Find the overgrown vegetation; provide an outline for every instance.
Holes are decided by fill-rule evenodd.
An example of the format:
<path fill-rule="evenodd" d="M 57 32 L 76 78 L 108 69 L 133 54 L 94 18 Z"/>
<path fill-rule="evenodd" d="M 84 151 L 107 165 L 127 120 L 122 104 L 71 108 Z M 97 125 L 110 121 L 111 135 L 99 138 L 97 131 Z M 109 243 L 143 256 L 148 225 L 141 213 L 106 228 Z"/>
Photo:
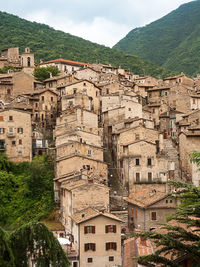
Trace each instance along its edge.
<path fill-rule="evenodd" d="M 0 158 L 0 226 L 10 229 L 10 228 L 14 228 L 32 220 L 38 221 L 40 219 L 48 216 L 54 207 L 53 181 L 54 175 L 54 166 L 53 159 L 46 156 L 36 156 L 32 162 L 14 163 L 9 162 L 6 155 L 1 153 Z"/>
<path fill-rule="evenodd" d="M 135 56 L 126 54 L 120 51 L 96 44 L 63 32 L 54 29 L 46 25 L 28 21 L 13 15 L 8 14 L 4 12 L 0 12 L 0 49 L 18 46 L 20 47 L 21 51 L 28 46 L 32 49 L 30 50 L 35 53 L 36 60 L 38 63 L 40 59 L 44 60 L 49 60 L 59 58 L 61 58 L 89 63 L 100 62 L 106 64 L 111 64 L 125 68 L 130 69 L 133 73 L 143 75 L 150 75 L 163 77 L 173 74 L 170 72 L 149 62 L 143 61 Z"/>
<path fill-rule="evenodd" d="M 128 33 L 127 36 L 117 43 L 114 47 L 127 53 L 136 55 L 145 60 L 149 60 L 160 66 L 180 72 L 183 72 L 189 75 L 195 75 L 200 72 L 200 57 L 199 53 L 200 45 L 200 38 L 199 33 L 200 25 L 199 21 L 200 13 L 200 0 L 192 1 L 179 7 L 179 8 L 160 19 L 144 27 L 135 29 Z"/>
<path fill-rule="evenodd" d="M 38 267 L 54 266 L 55 267 L 66 267 L 71 266 L 63 250 L 58 241 L 54 236 L 48 229 L 44 224 L 36 222 L 31 222 L 24 225 L 12 232 L 7 233 L 2 229 L 0 227 L 0 266 L 5 267 L 26 267 L 30 266 L 29 261 L 34 263 Z"/>

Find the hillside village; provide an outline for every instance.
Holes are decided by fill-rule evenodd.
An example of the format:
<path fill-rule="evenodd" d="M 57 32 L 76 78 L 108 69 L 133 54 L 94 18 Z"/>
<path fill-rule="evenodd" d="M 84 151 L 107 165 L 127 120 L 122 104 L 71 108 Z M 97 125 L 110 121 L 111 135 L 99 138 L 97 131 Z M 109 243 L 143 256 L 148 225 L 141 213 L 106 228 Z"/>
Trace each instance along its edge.
<path fill-rule="evenodd" d="M 55 157 L 54 193 L 57 210 L 57 229 L 51 229 L 57 238 L 68 238 L 68 244 L 63 246 L 68 258 L 72 263 L 72 267 L 103 266 L 140 266 L 135 262 L 130 263 L 135 251 L 140 255 L 151 252 L 151 246 L 141 240 L 134 242 L 130 234 L 138 230 L 152 230 L 166 222 L 166 217 L 174 213 L 178 204 L 176 200 L 169 198 L 169 193 L 174 189 L 167 184 L 168 180 L 182 181 L 199 186 L 200 176 L 196 165 L 188 161 L 189 155 L 194 150 L 200 150 L 200 76 L 193 78 L 188 77 L 183 73 L 176 76 L 159 79 L 149 76 L 141 77 L 119 67 L 99 63 L 91 64 L 67 60 L 61 58 L 39 63 L 39 67 L 56 66 L 59 70 L 61 75 L 52 77 L 42 82 L 36 80 L 32 74 L 36 66 L 33 54 L 28 47 L 20 55 L 19 47 L 1 50 L 0 67 L 13 66 L 18 72 L 9 71 L 5 74 L 0 74 L 0 151 L 5 152 L 10 160 L 14 162 L 31 161 L 34 156 L 47 154 Z"/>

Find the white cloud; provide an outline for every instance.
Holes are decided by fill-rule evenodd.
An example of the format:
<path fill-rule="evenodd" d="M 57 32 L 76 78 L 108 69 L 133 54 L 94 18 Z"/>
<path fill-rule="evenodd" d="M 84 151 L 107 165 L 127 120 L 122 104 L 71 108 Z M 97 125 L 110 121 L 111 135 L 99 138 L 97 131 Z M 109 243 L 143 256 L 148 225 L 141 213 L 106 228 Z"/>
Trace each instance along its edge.
<path fill-rule="evenodd" d="M 103 17 L 94 17 L 92 22 L 75 22 L 67 17 L 56 16 L 45 10 L 41 10 L 41 11 L 28 14 L 25 18 L 29 20 L 34 21 L 41 23 L 47 24 L 52 27 L 58 30 L 62 30 L 63 31 L 83 38 L 87 40 L 108 46 L 112 46 L 117 43 L 120 39 L 124 37 L 124 33 L 125 33 L 132 29 L 132 27 L 127 25 L 115 23 Z"/>

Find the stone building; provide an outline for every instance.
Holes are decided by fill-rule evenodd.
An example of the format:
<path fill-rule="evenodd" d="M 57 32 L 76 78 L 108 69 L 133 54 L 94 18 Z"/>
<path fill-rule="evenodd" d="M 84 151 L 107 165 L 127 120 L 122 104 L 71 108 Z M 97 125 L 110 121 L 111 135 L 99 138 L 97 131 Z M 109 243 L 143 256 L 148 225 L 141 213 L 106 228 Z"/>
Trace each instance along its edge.
<path fill-rule="evenodd" d="M 100 267 L 104 267 L 121 266 L 122 261 L 121 258 L 121 221 L 115 216 L 105 211 L 99 211 L 95 209 L 91 208 L 87 208 L 83 210 L 72 215 L 72 234 L 79 253 L 79 265 L 75 266 L 82 266 L 87 267 L 91 266 Z"/>
<path fill-rule="evenodd" d="M 32 74 L 34 70 L 35 66 L 34 59 L 34 53 L 32 53 L 30 52 L 30 48 L 28 47 L 25 48 L 25 51 L 20 54 L 19 51 L 19 47 L 13 47 L 15 48 L 10 48 L 4 49 L 1 51 L 0 64 L 0 68 L 7 66 L 13 66 L 15 69 L 22 70 L 27 73 L 30 74 Z"/>
<path fill-rule="evenodd" d="M 8 109 L 0 109 L 0 145 L 1 151 L 8 155 L 9 160 L 16 162 L 27 161 L 31 161 L 32 157 L 32 133 L 31 118 L 31 114 L 25 111 L 12 108 Z"/>
<path fill-rule="evenodd" d="M 31 90 L 34 90 L 35 81 L 33 76 L 24 72 L 20 71 L 21 72 L 13 72 L 6 74 L 0 74 L 0 99 L 5 103 L 9 103 L 12 99 L 18 95 L 27 93 L 28 92 Z"/>
<path fill-rule="evenodd" d="M 198 125 L 199 126 L 188 128 L 187 130 L 183 131 L 179 134 L 179 146 L 180 160 L 180 164 L 182 175 L 182 179 L 183 179 L 188 182 L 192 183 L 197 186 L 199 186 L 200 182 L 200 173 L 199 173 L 197 165 L 189 161 L 190 155 L 193 151 L 200 151 L 200 126 Z"/>
<path fill-rule="evenodd" d="M 99 100 L 100 92 L 100 88 L 96 87 L 94 83 L 91 82 L 86 80 L 81 80 L 83 81 L 76 81 L 66 86 L 61 88 L 56 88 L 59 90 L 61 98 L 62 97 L 66 95 L 71 95 L 79 93 L 85 94 L 89 97 L 91 104 L 90 102 L 91 110 L 93 111 L 97 114 L 99 114 L 100 110 L 100 98 Z"/>
<path fill-rule="evenodd" d="M 129 225 L 129 230 L 134 231 L 135 229 L 144 230 L 150 230 L 154 229 L 163 224 L 167 222 L 167 216 L 171 215 L 176 211 L 177 201 L 176 199 L 170 199 L 167 192 L 160 192 L 152 187 L 150 188 L 141 190 L 129 196 L 126 200 L 128 203 Z"/>
<path fill-rule="evenodd" d="M 86 208 L 91 207 L 95 208 L 99 210 L 105 210 L 109 212 L 109 189 L 107 186 L 97 183 L 92 179 L 89 178 L 85 179 L 77 180 L 66 182 L 68 181 L 63 181 L 60 188 L 60 205 L 62 222 L 65 227 L 67 233 L 71 233 L 71 224 L 72 226 L 71 216 L 75 213 L 80 211 Z"/>
<path fill-rule="evenodd" d="M 84 63 L 75 61 L 67 60 L 60 58 L 59 59 L 51 60 L 46 62 L 42 62 L 42 60 L 39 65 L 41 67 L 53 66 L 57 67 L 60 72 L 62 73 L 66 73 L 70 74 L 88 65 L 86 64 L 88 63 Z"/>

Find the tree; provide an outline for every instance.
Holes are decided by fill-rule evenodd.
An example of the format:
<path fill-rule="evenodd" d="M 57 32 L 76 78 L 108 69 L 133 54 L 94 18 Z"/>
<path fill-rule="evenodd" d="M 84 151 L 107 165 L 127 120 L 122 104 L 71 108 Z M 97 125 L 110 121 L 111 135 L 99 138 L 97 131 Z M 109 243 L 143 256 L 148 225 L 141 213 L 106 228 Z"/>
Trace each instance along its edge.
<path fill-rule="evenodd" d="M 14 261 L 14 257 L 11 249 L 10 246 L 8 234 L 1 228 L 0 229 L 0 266 L 9 267 L 15 267 Z"/>
<path fill-rule="evenodd" d="M 13 72 L 17 72 L 21 71 L 16 69 L 12 66 L 4 66 L 4 67 L 0 69 L 0 73 L 3 74 L 9 73 L 8 72 L 8 70 L 12 70 Z"/>
<path fill-rule="evenodd" d="M 37 267 L 44 267 L 48 266 L 61 267 L 66 267 L 71 266 L 61 246 L 58 241 L 54 236 L 48 229 L 44 224 L 36 222 L 31 222 L 20 227 L 10 234 L 8 234 L 0 228 L 0 266 L 5 267 L 28 267 L 30 261 L 33 261 Z"/>
<path fill-rule="evenodd" d="M 58 76 L 60 72 L 59 71 L 57 67 L 53 66 L 49 66 L 47 67 L 39 67 L 35 68 L 34 73 L 34 77 L 38 80 L 42 82 L 47 79 L 50 78 L 50 74 L 52 74 L 52 76 Z"/>
<path fill-rule="evenodd" d="M 182 203 L 178 208 L 176 213 L 170 217 L 168 223 L 160 228 L 162 231 L 159 232 L 159 230 L 142 232 L 134 235 L 137 237 L 150 238 L 156 246 L 156 250 L 154 254 L 137 258 L 139 263 L 144 264 L 156 264 L 160 263 L 159 267 L 160 266 L 172 266 L 174 267 L 181 266 L 169 258 L 174 257 L 179 257 L 187 255 L 192 259 L 195 267 L 200 266 L 200 188 L 193 185 L 180 182 L 172 181 L 168 183 L 177 189 L 171 194 L 171 197 L 180 199 Z M 200 153 L 195 151 L 190 156 L 190 161 L 200 166 Z"/>

